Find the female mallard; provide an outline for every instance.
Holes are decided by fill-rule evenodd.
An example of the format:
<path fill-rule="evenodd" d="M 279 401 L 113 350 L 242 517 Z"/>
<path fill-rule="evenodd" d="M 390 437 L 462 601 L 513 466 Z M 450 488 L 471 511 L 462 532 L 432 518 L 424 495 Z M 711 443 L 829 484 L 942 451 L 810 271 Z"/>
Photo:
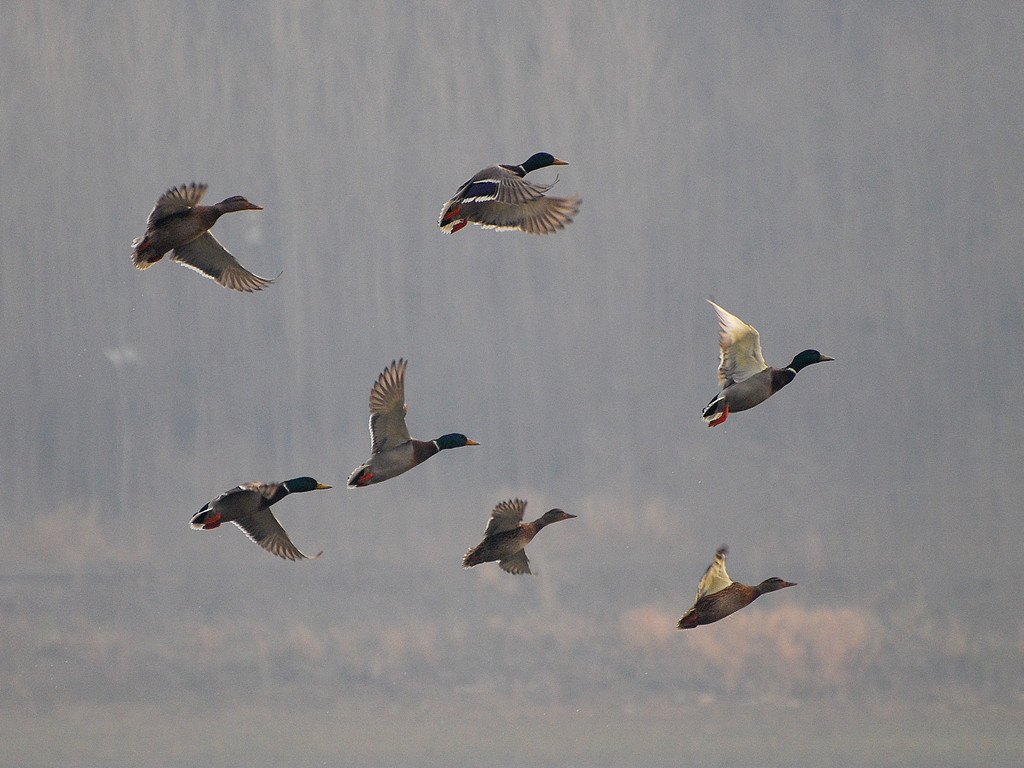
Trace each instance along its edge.
<path fill-rule="evenodd" d="M 835 359 L 810 349 L 799 352 L 786 368 L 779 369 L 768 366 L 763 358 L 758 331 L 708 299 L 716 311 L 720 325 L 721 362 L 717 372 L 721 392 L 713 398 L 703 411 L 703 417 L 708 426 L 715 426 L 725 421 L 729 413 L 749 409 L 759 404 L 792 381 L 798 372 L 809 365 Z"/>
<path fill-rule="evenodd" d="M 351 473 L 347 484 L 349 488 L 361 487 L 395 477 L 422 463 L 441 450 L 479 444 L 462 434 L 454 433 L 446 434 L 432 441 L 424 441 L 411 438 L 405 419 L 407 408 L 404 396 L 404 379 L 407 363 L 404 359 L 399 359 L 381 373 L 371 391 L 369 404 L 370 410 L 371 458 Z"/>
<path fill-rule="evenodd" d="M 306 555 L 293 544 L 285 530 L 269 508 L 289 494 L 332 488 L 309 477 L 299 477 L 279 483 L 268 483 L 257 481 L 245 483 L 225 492 L 204 506 L 191 520 L 191 527 L 197 529 L 213 529 L 226 522 L 233 522 L 252 540 L 269 552 L 283 558 L 293 560 L 318 558 L 322 552 L 312 556 Z"/>
<path fill-rule="evenodd" d="M 134 264 L 140 269 L 145 269 L 162 258 L 167 251 L 173 251 L 171 258 L 231 289 L 246 292 L 260 290 L 275 281 L 250 273 L 219 243 L 209 230 L 224 213 L 246 210 L 262 210 L 261 206 L 255 205 L 242 196 L 231 197 L 211 206 L 198 205 L 208 187 L 194 183 L 167 190 L 159 199 L 149 216 L 145 234 L 132 242 Z"/>
<path fill-rule="evenodd" d="M 471 222 L 486 228 L 505 230 L 519 229 L 532 234 L 550 234 L 570 223 L 579 210 L 581 201 L 577 194 L 568 198 L 546 197 L 545 193 L 555 184 L 543 185 L 524 180 L 525 175 L 535 170 L 554 165 L 569 164 L 546 153 L 537 153 L 520 165 L 496 164 L 481 170 L 461 186 L 453 198 L 446 203 L 439 218 L 439 225 L 445 232 L 454 233 Z"/>
<path fill-rule="evenodd" d="M 715 622 L 748 605 L 762 594 L 797 585 L 775 577 L 769 578 L 755 587 L 732 581 L 726 572 L 725 561 L 727 549 L 723 544 L 716 553 L 714 562 L 709 566 L 700 580 L 695 603 L 681 618 L 678 623 L 679 630 Z"/>
<path fill-rule="evenodd" d="M 467 552 L 463 561 L 463 567 L 468 568 L 484 562 L 497 560 L 500 568 L 512 574 L 531 574 L 525 547 L 543 527 L 552 523 L 577 517 L 560 509 L 551 509 L 535 521 L 527 523 L 522 522 L 527 501 L 518 499 L 499 502 L 493 511 L 481 543 Z"/>

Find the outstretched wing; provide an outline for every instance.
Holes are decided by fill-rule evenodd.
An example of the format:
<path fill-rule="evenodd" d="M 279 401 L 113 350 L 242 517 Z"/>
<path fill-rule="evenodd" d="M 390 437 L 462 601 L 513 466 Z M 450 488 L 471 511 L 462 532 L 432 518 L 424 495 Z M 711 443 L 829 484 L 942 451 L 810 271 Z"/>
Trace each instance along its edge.
<path fill-rule="evenodd" d="M 274 280 L 261 277 L 246 270 L 216 239 L 208 230 L 198 237 L 183 245 L 179 246 L 173 251 L 172 259 L 214 280 L 223 286 L 242 292 L 258 291 L 274 282 Z"/>
<path fill-rule="evenodd" d="M 715 308 L 720 324 L 719 340 L 721 349 L 721 361 L 718 370 L 719 386 L 723 388 L 747 379 L 768 367 L 764 360 L 761 349 L 759 334 L 756 329 L 730 313 L 712 301 L 707 301 Z"/>
<path fill-rule="evenodd" d="M 183 212 L 199 204 L 207 188 L 207 184 L 198 184 L 194 183 L 173 188 L 165 192 L 158 200 L 147 221 L 147 226 L 151 229 L 159 226 L 166 218 Z"/>
<path fill-rule="evenodd" d="M 525 549 L 523 549 L 499 561 L 499 567 L 509 573 L 517 575 L 523 574 L 532 575 Z"/>
<path fill-rule="evenodd" d="M 707 569 L 699 582 L 696 599 L 721 591 L 733 583 L 726 570 L 725 561 L 728 548 L 724 545 L 717 550 L 714 561 Z"/>
<path fill-rule="evenodd" d="M 531 234 L 551 234 L 571 223 L 574 216 L 578 213 L 581 201 L 576 195 L 568 198 L 552 197 L 543 197 L 518 205 L 496 204 L 488 207 L 471 220 L 475 221 L 485 228 L 504 230 L 518 229 Z"/>
<path fill-rule="evenodd" d="M 269 508 L 264 508 L 252 515 L 233 521 L 248 537 L 269 552 L 282 558 L 290 560 L 315 559 L 320 556 L 322 552 L 311 556 L 304 553 L 293 543 L 285 530 L 273 514 Z"/>
<path fill-rule="evenodd" d="M 379 376 L 371 391 L 369 403 L 370 414 L 369 427 L 371 435 L 371 453 L 376 454 L 409 442 L 411 438 L 405 419 L 407 408 L 404 395 L 404 377 L 408 362 L 401 358 L 383 371 Z"/>
<path fill-rule="evenodd" d="M 494 508 L 484 534 L 485 538 L 502 532 L 516 529 L 522 522 L 527 502 L 518 498 L 500 502 Z"/>

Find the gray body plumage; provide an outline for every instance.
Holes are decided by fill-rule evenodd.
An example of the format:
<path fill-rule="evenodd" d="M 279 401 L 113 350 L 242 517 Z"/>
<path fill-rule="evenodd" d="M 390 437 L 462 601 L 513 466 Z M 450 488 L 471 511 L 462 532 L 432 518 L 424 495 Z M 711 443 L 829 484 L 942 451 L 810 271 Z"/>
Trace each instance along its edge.
<path fill-rule="evenodd" d="M 380 374 L 371 391 L 369 405 L 370 412 L 369 427 L 371 435 L 371 457 L 351 473 L 347 483 L 348 488 L 362 487 L 396 477 L 423 462 L 441 450 L 468 445 L 479 444 L 460 434 L 449 434 L 432 441 L 423 441 L 411 437 L 406 424 L 407 406 L 404 395 L 404 379 L 407 363 L 403 358 L 395 361 Z"/>
<path fill-rule="evenodd" d="M 228 522 L 234 523 L 253 541 L 266 550 L 282 558 L 292 560 L 318 558 L 322 553 L 310 556 L 302 552 L 293 542 L 270 508 L 290 493 L 326 489 L 331 487 L 307 477 L 302 477 L 280 483 L 254 481 L 242 484 L 223 493 L 205 505 L 191 520 L 191 528 L 210 530 Z"/>
<path fill-rule="evenodd" d="M 565 227 L 579 211 L 581 201 L 577 194 L 567 198 L 545 196 L 553 184 L 543 185 L 528 180 L 523 177 L 532 170 L 550 165 L 568 164 L 545 153 L 539 153 L 520 165 L 496 164 L 483 169 L 467 180 L 444 206 L 439 218 L 439 225 L 445 232 L 454 233 L 469 223 L 500 230 L 520 230 L 533 234 L 550 234 Z"/>
<path fill-rule="evenodd" d="M 814 350 L 805 350 L 797 355 L 787 367 L 781 369 L 768 366 L 763 357 L 758 330 L 751 326 L 708 299 L 715 309 L 719 322 L 720 364 L 718 370 L 718 379 L 721 390 L 705 407 L 702 416 L 708 426 L 715 426 L 725 421 L 729 413 L 750 409 L 763 402 L 794 379 L 798 371 L 808 365 L 833 359 Z"/>
<path fill-rule="evenodd" d="M 725 411 L 726 402 L 730 413 L 747 410 L 763 402 L 780 389 L 793 380 L 796 374 L 792 369 L 775 369 L 770 367 L 745 380 L 731 383 L 710 401 L 703 414 L 705 419 Z"/>

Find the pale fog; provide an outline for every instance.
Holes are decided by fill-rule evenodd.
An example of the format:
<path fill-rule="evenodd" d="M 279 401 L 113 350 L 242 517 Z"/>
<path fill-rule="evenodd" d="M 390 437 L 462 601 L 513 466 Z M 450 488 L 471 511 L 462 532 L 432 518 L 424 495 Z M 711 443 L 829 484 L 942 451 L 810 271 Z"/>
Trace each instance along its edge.
<path fill-rule="evenodd" d="M 0 764 L 23 766 L 679 766 L 1018 766 L 1024 761 L 1023 350 L 1024 15 L 1016 4 L 690 3 L 10 3 L 0 26 L 0 408 L 4 536 L 0 537 Z M 130 246 L 163 191 L 190 181 L 208 183 L 207 202 L 242 194 L 264 209 L 225 215 L 213 232 L 251 271 L 280 280 L 259 294 L 234 293 L 166 259 L 143 272 L 132 267 Z M 570 163 L 530 175 L 584 201 L 575 222 L 554 235 L 437 228 L 439 210 L 464 180 L 491 162 L 517 163 L 542 150 Z M 808 369 L 767 402 L 708 430 L 700 411 L 717 390 L 717 322 L 708 297 L 759 329 L 767 362 L 781 367 L 808 346 L 837 359 Z M 460 431 L 481 444 L 444 453 L 387 483 L 347 491 L 347 475 L 369 456 L 368 395 L 375 377 L 395 358 L 407 358 L 408 428 L 419 439 Z M 274 509 L 297 546 L 322 558 L 290 563 L 262 551 L 233 526 L 197 532 L 188 521 L 203 504 L 238 483 L 306 475 L 335 487 L 287 498 Z M 579 516 L 544 530 L 527 548 L 537 576 L 511 576 L 492 564 L 460 567 L 501 499 L 526 498 L 528 520 L 555 506 Z M 773 575 L 798 583 L 708 627 L 675 629 L 717 547 L 725 543 L 730 576 L 751 585 Z"/>

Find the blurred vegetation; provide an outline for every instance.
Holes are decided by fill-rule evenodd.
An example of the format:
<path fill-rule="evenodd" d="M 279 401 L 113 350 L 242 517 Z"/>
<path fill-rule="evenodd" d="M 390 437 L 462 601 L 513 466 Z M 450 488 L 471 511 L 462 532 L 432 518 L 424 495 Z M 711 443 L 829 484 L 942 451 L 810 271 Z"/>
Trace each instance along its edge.
<path fill-rule="evenodd" d="M 386 606 L 374 598 L 375 590 L 300 595 L 323 576 L 312 563 L 300 580 L 284 579 L 276 595 L 246 594 L 252 585 L 245 573 L 222 570 L 210 584 L 198 572 L 148 563 L 150 544 L 111 545 L 97 534 L 100 516 L 63 510 L 33 517 L 16 551 L 8 540 L 1 554 L 19 573 L 0 579 L 0 604 L 4 619 L 4 652 L 0 658 L 0 677 L 4 682 L 3 708 L 46 714 L 85 704 L 156 703 L 178 697 L 204 700 L 211 706 L 261 697 L 325 705 L 339 701 L 382 698 L 407 706 L 431 703 L 441 692 L 467 703 L 491 700 L 565 706 L 596 699 L 619 707 L 635 700 L 675 702 L 705 697 L 782 702 L 848 701 L 995 702 L 1018 706 L 1024 696 L 1024 621 L 1012 632 L 966 626 L 954 612 L 932 609 L 911 595 L 895 606 L 894 595 L 867 595 L 862 602 L 806 607 L 790 598 L 797 590 L 771 595 L 715 625 L 681 633 L 674 624 L 693 596 L 690 583 L 629 609 L 616 600 L 604 614 L 576 605 L 570 589 L 536 602 L 536 580 L 514 580 L 496 570 L 464 575 L 506 595 L 501 601 L 483 605 L 462 588 L 439 593 L 423 580 L 402 585 L 402 602 Z M 267 568 L 279 565 L 242 539 Z"/>

